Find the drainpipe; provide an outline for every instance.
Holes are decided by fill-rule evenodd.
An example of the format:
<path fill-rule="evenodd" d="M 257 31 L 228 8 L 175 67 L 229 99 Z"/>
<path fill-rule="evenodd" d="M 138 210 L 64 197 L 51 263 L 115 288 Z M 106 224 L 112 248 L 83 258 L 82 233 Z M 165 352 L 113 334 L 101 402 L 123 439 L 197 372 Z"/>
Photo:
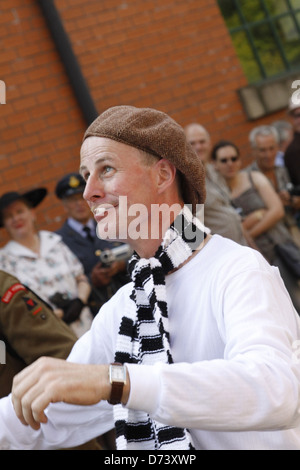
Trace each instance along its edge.
<path fill-rule="evenodd" d="M 74 53 L 68 36 L 65 30 L 59 14 L 56 8 L 53 0 L 37 0 L 40 6 L 46 22 L 51 34 L 67 74 L 69 79 L 74 93 L 85 120 L 88 126 L 98 115 L 98 113 L 81 70 L 80 66 Z"/>

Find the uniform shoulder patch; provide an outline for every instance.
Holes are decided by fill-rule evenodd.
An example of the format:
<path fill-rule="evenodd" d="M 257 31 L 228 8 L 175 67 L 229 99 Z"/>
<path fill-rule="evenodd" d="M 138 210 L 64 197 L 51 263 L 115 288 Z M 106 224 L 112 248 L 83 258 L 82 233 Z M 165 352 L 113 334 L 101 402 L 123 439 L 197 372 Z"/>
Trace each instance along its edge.
<path fill-rule="evenodd" d="M 41 311 L 42 311 L 42 307 L 36 301 L 29 297 L 24 297 L 26 296 L 22 297 L 26 305 L 28 310 L 32 312 L 32 315 L 36 315 L 37 314 Z"/>
<path fill-rule="evenodd" d="M 2 302 L 8 304 L 16 293 L 20 291 L 25 291 L 27 290 L 25 286 L 19 283 L 15 283 L 5 292 L 1 299 Z"/>

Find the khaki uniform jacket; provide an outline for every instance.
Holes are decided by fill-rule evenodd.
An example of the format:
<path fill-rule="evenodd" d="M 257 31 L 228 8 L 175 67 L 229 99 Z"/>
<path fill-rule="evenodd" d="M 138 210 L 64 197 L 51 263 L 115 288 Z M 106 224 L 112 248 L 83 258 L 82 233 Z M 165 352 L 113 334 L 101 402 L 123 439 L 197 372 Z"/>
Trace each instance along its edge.
<path fill-rule="evenodd" d="M 68 326 L 54 314 L 52 310 L 35 294 L 19 282 L 16 278 L 5 272 L 0 270 L 0 364 L 0 397 L 8 395 L 11 390 L 13 377 L 26 366 L 42 356 L 48 356 L 65 359 L 69 354 L 77 338 Z"/>
<path fill-rule="evenodd" d="M 0 269 L 0 398 L 7 395 L 11 392 L 13 377 L 24 368 L 42 356 L 47 356 L 65 359 L 69 354 L 77 338 L 69 326 L 57 317 L 49 306 L 34 293 L 20 283 L 18 279 Z M 95 438 L 73 449 L 77 450 L 102 450 L 101 446 Z"/>

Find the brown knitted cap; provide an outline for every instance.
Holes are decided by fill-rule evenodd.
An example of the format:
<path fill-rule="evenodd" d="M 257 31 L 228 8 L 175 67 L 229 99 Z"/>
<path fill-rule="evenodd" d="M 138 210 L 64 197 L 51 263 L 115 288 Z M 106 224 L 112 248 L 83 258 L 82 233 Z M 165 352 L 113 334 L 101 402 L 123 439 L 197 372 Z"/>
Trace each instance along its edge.
<path fill-rule="evenodd" d="M 165 113 L 149 108 L 137 108 L 130 106 L 117 106 L 108 109 L 95 119 L 85 132 L 83 141 L 90 136 L 105 137 L 131 146 L 149 153 L 157 157 L 166 159 L 173 163 L 182 176 L 182 191 L 183 199 L 185 204 L 191 204 L 195 213 L 196 205 L 204 203 L 206 194 L 205 187 L 205 171 L 201 161 L 189 143 L 187 142 L 183 128 Z"/>

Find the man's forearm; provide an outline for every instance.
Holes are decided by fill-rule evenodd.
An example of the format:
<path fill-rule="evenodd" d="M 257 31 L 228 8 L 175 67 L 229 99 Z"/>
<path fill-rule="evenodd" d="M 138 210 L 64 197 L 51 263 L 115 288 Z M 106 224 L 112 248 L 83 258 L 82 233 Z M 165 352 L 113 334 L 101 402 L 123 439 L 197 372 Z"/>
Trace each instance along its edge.
<path fill-rule="evenodd" d="M 30 425 L 34 429 L 39 429 L 41 423 L 47 422 L 47 418 L 44 412 L 50 403 L 63 402 L 78 405 L 92 405 L 97 403 L 102 400 L 109 400 L 111 392 L 111 385 L 109 379 L 109 365 L 81 364 L 77 364 L 58 359 L 48 358 L 41 358 L 30 366 L 25 369 L 15 377 L 12 392 L 12 398 L 15 411 L 22 423 Z M 128 376 L 124 387 L 122 399 L 122 404 L 126 404 L 129 396 L 130 384 L 129 377 Z"/>

